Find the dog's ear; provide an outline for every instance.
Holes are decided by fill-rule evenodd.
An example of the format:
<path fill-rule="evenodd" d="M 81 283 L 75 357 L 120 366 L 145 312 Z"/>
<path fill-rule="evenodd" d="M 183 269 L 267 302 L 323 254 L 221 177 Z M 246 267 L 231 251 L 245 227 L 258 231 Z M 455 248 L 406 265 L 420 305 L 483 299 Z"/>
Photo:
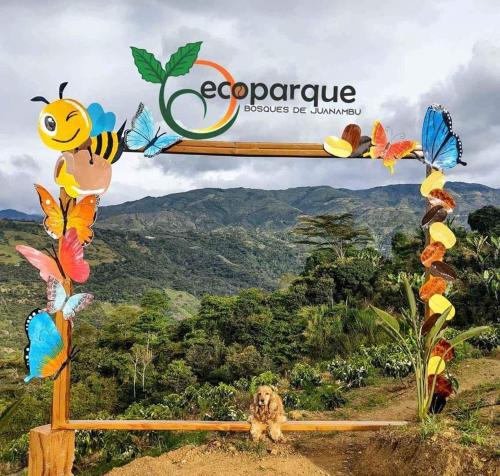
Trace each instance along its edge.
<path fill-rule="evenodd" d="M 256 406 L 257 408 L 258 402 L 258 389 L 254 394 L 253 398 L 253 402 L 254 406 Z"/>
<path fill-rule="evenodd" d="M 280 411 L 280 398 L 278 394 L 274 391 L 273 392 L 270 398 L 268 407 L 268 411 L 271 418 L 275 418 L 278 414 Z"/>

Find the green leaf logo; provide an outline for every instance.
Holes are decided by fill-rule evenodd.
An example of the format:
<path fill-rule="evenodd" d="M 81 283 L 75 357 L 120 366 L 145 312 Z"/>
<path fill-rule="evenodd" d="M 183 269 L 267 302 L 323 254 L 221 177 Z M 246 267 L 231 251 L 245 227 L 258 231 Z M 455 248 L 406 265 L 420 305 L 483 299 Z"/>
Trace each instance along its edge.
<path fill-rule="evenodd" d="M 189 43 L 181 47 L 173 54 L 171 56 L 165 67 L 165 72 L 167 77 L 172 76 L 180 76 L 188 73 L 196 60 L 197 59 L 202 42 Z"/>
<path fill-rule="evenodd" d="M 147 50 L 134 47 L 131 47 L 134 62 L 143 79 L 149 82 L 162 84 L 166 80 L 167 76 L 159 60 L 155 58 L 154 54 L 147 51 Z"/>

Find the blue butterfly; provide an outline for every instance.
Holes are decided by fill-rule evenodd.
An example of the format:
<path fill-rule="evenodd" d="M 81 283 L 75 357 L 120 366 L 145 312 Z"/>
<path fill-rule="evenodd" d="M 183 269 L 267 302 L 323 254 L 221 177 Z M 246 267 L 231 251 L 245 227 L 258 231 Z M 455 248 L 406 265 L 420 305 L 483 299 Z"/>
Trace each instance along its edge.
<path fill-rule="evenodd" d="M 466 163 L 460 160 L 462 153 L 462 144 L 458 135 L 453 132 L 452 127 L 452 121 L 449 112 L 440 105 L 433 103 L 427 110 L 424 120 L 422 130 L 422 145 L 425 162 L 435 168 L 440 169 L 447 169 L 455 167 L 459 163 L 466 166 Z"/>
<path fill-rule="evenodd" d="M 73 325 L 73 317 L 80 311 L 87 307 L 92 301 L 94 297 L 92 294 L 86 293 L 81 293 L 68 296 L 64 288 L 58 280 L 50 276 L 47 282 L 47 311 L 52 314 L 61 310 L 65 319 L 70 321 L 71 325 Z"/>
<path fill-rule="evenodd" d="M 64 351 L 64 345 L 62 337 L 50 315 L 44 310 L 36 309 L 27 316 L 25 328 L 28 339 L 28 344 L 24 350 L 24 358 L 29 374 L 23 381 L 28 382 L 36 377 L 39 378 L 52 377 L 56 379 L 60 373 L 77 352 L 73 349 L 68 357 Z"/>
<path fill-rule="evenodd" d="M 154 121 L 151 113 L 141 102 L 132 121 L 132 128 L 126 132 L 125 140 L 127 147 L 131 150 L 143 150 L 144 156 L 149 157 L 153 157 L 158 154 L 164 149 L 169 147 L 179 141 L 182 137 L 175 135 L 168 135 L 165 133 L 159 134 L 160 128 L 154 133 Z"/>
<path fill-rule="evenodd" d="M 90 135 L 91 137 L 95 137 L 99 135 L 104 132 L 110 132 L 114 130 L 115 125 L 116 121 L 116 115 L 112 112 L 106 112 L 105 114 L 103 107 L 98 103 L 93 103 L 88 106 L 87 111 L 91 119 L 92 125 L 92 129 Z"/>

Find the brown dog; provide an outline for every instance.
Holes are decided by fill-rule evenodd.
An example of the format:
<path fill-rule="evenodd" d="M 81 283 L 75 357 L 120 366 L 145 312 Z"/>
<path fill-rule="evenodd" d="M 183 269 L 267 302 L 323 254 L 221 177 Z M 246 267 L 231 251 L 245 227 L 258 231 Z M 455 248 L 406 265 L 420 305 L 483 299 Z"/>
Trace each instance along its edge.
<path fill-rule="evenodd" d="M 260 440 L 267 428 L 269 437 L 274 441 L 277 442 L 283 439 L 283 435 L 281 429 L 281 424 L 286 421 L 286 418 L 281 397 L 269 386 L 260 386 L 257 390 L 252 404 L 250 407 L 251 415 L 248 420 L 251 424 L 250 434 L 254 441 Z"/>

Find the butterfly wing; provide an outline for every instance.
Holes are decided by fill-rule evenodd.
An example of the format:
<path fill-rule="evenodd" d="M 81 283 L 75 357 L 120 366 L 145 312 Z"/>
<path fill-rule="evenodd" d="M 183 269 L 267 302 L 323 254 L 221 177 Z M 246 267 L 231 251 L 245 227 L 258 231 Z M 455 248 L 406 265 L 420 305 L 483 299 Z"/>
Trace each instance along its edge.
<path fill-rule="evenodd" d="M 84 259 L 83 247 L 78 238 L 77 232 L 75 228 L 70 228 L 66 233 L 60 243 L 59 252 L 59 259 L 65 274 L 78 283 L 83 283 L 88 279 L 90 272 L 89 264 Z"/>
<path fill-rule="evenodd" d="M 30 264 L 39 270 L 41 278 L 45 281 L 48 281 L 49 277 L 53 277 L 57 280 L 61 282 L 63 281 L 63 276 L 55 260 L 51 257 L 31 247 L 24 245 L 17 245 L 16 250 L 24 256 Z"/>
<path fill-rule="evenodd" d="M 64 288 L 61 283 L 51 276 L 47 282 L 47 311 L 51 314 L 62 310 L 66 300 L 67 295 Z"/>
<path fill-rule="evenodd" d="M 85 246 L 92 241 L 94 234 L 92 227 L 96 220 L 97 214 L 97 209 L 99 202 L 99 197 L 96 195 L 88 195 L 78 202 L 70 211 L 67 218 L 67 229 L 75 228 L 80 243 Z"/>
<path fill-rule="evenodd" d="M 372 130 L 372 145 L 369 150 L 368 155 L 372 158 L 380 158 L 384 157 L 384 154 L 388 145 L 388 141 L 387 136 L 385 130 L 380 121 L 375 121 L 374 126 Z"/>
<path fill-rule="evenodd" d="M 452 131 L 452 121 L 449 112 L 439 105 L 435 104 L 428 108 L 424 119 L 422 130 L 422 145 L 425 162 L 437 168 L 453 168 L 457 163 L 461 163 L 460 159 L 462 154 L 462 145 L 459 137 Z"/>
<path fill-rule="evenodd" d="M 24 380 L 28 382 L 36 377 L 40 378 L 49 377 L 56 374 L 62 366 L 66 360 L 64 353 L 64 346 L 62 337 L 49 314 L 45 311 L 36 308 L 27 318 L 25 326 L 28 342 L 24 352 L 25 363 L 28 370 L 28 375 Z"/>
<path fill-rule="evenodd" d="M 92 124 L 91 137 L 95 137 L 99 135 L 103 132 L 109 131 L 110 132 L 114 130 L 115 125 L 116 121 L 116 117 L 114 113 L 110 112 L 105 112 L 102 106 L 98 103 L 93 103 L 88 106 L 87 111 L 91 119 Z"/>
<path fill-rule="evenodd" d="M 52 238 L 57 239 L 62 236 L 64 228 L 64 217 L 61 208 L 51 194 L 41 185 L 35 184 L 35 188 L 38 194 L 41 207 L 45 216 L 43 223 L 45 230 Z"/>
<path fill-rule="evenodd" d="M 94 297 L 91 293 L 80 293 L 79 294 L 75 294 L 69 297 L 63 309 L 64 318 L 71 321 L 77 313 L 84 309 L 93 301 Z"/>
<path fill-rule="evenodd" d="M 163 150 L 171 146 L 181 140 L 181 136 L 173 135 L 162 134 L 156 138 L 152 144 L 144 150 L 144 156 L 149 157 L 153 157 L 158 154 Z"/>
<path fill-rule="evenodd" d="M 128 148 L 132 150 L 140 150 L 147 146 L 155 137 L 154 128 L 154 123 L 152 115 L 149 110 L 145 107 L 143 103 L 140 103 L 137 111 L 132 121 L 132 125 L 130 130 L 126 132 L 125 141 Z"/>
<path fill-rule="evenodd" d="M 390 144 L 385 153 L 383 157 L 383 161 L 384 165 L 390 169 L 391 173 L 393 173 L 394 163 L 399 159 L 411 153 L 415 148 L 417 144 L 415 141 L 408 140 L 404 140 Z"/>

